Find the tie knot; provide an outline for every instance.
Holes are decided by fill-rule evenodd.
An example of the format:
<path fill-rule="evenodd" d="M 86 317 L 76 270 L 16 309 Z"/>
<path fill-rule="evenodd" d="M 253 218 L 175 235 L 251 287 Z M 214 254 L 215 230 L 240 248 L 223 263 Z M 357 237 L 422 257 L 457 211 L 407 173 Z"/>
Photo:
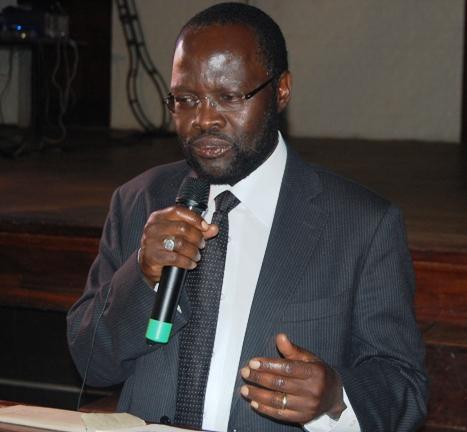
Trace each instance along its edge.
<path fill-rule="evenodd" d="M 228 213 L 240 203 L 236 196 L 229 191 L 224 191 L 215 197 L 216 208 L 216 212 Z"/>

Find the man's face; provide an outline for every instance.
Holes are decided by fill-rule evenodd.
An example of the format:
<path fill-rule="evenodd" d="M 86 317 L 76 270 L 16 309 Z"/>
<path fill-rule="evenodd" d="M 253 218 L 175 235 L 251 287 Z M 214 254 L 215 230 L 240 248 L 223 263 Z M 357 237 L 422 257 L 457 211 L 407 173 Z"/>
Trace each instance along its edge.
<path fill-rule="evenodd" d="M 245 103 L 240 110 L 229 112 L 219 110 L 203 97 L 215 94 L 248 93 L 271 78 L 259 59 L 257 41 L 253 31 L 247 27 L 239 25 L 220 26 L 216 25 L 198 29 L 192 29 L 183 35 L 175 50 L 171 84 L 171 93 L 178 96 L 194 95 L 202 99 L 197 107 L 187 112 L 173 114 L 177 134 L 181 140 L 186 159 L 198 174 L 213 183 L 225 183 L 234 184 L 249 174 L 271 154 L 277 142 L 278 105 L 271 83 Z"/>

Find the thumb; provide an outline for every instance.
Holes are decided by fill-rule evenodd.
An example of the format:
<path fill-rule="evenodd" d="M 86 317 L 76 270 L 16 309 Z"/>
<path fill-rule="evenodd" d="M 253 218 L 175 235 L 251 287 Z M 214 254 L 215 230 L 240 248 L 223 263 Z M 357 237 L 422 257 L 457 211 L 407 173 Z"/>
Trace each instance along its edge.
<path fill-rule="evenodd" d="M 219 233 L 219 229 L 218 225 L 214 224 L 207 224 L 207 227 L 203 233 L 202 233 L 205 240 L 215 237 Z"/>
<path fill-rule="evenodd" d="M 319 357 L 310 352 L 305 350 L 297 345 L 293 344 L 285 333 L 280 333 L 276 335 L 276 345 L 278 350 L 286 359 L 291 360 L 295 360 L 307 362 L 314 362 L 321 361 Z"/>

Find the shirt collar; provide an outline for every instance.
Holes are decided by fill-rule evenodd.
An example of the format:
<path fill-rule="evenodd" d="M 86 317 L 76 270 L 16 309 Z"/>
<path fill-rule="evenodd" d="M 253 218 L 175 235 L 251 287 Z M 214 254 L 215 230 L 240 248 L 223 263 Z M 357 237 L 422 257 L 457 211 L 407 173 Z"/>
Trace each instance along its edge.
<path fill-rule="evenodd" d="M 240 201 L 242 206 L 248 210 L 268 227 L 272 225 L 275 209 L 285 168 L 287 156 L 287 149 L 282 136 L 279 131 L 278 143 L 272 154 L 254 171 L 233 186 L 227 185 L 212 185 L 210 192 L 210 205 L 213 204 L 214 197 L 226 190 L 230 190 Z"/>

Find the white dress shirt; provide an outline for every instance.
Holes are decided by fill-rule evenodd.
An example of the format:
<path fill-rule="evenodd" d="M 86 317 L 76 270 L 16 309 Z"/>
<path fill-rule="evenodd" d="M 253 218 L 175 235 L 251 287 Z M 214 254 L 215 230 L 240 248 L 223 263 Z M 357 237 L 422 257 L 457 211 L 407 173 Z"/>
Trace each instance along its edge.
<path fill-rule="evenodd" d="M 210 222 L 215 209 L 214 198 L 220 193 L 228 189 L 240 200 L 240 204 L 229 213 L 229 240 L 227 250 L 223 283 L 216 333 L 204 404 L 203 429 L 214 431 L 227 431 L 231 404 L 231 396 L 234 390 L 244 338 L 250 311 L 273 220 L 287 157 L 287 149 L 282 137 L 279 133 L 279 142 L 274 152 L 263 164 L 247 177 L 233 186 L 227 185 L 212 185 L 205 219 Z M 337 422 L 324 415 L 306 425 L 305 429 L 311 432 L 355 432 L 361 431 L 358 422 L 344 391 L 345 401 L 347 408 Z"/>

